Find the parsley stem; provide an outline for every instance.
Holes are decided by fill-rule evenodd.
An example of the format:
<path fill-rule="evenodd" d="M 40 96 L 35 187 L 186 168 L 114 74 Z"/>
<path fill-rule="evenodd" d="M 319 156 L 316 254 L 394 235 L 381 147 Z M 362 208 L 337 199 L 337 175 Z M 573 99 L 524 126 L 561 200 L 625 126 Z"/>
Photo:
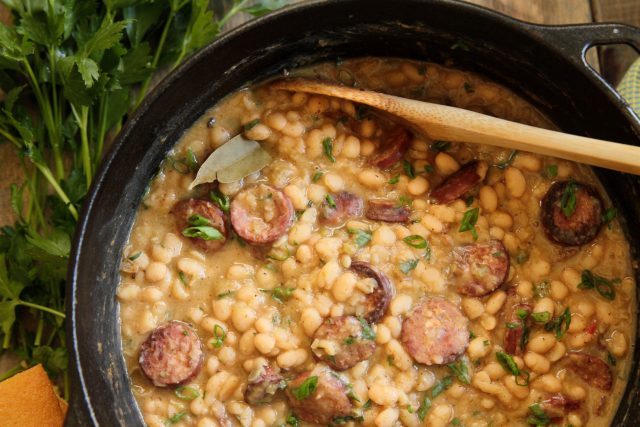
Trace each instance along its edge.
<path fill-rule="evenodd" d="M 66 314 L 62 312 L 39 304 L 28 302 L 29 301 L 18 300 L 16 305 L 20 305 L 36 309 L 45 312 L 49 313 L 62 318 L 66 318 Z"/>
<path fill-rule="evenodd" d="M 1 374 L 0 375 L 0 382 L 1 382 L 24 370 L 24 368 L 21 363 L 19 363 L 9 370 Z"/>
<path fill-rule="evenodd" d="M 96 170 L 100 164 L 102 158 L 102 154 L 106 133 L 107 111 L 107 104 L 109 97 L 109 92 L 106 92 L 101 98 L 98 113 L 97 140 L 97 145 L 94 158 L 94 166 Z"/>
<path fill-rule="evenodd" d="M 69 211 L 75 220 L 79 219 L 78 218 L 78 212 L 74 205 L 71 202 L 68 196 L 60 186 L 54 177 L 51 171 L 47 165 L 36 161 L 35 165 L 42 174 L 53 188 L 54 190 L 67 207 Z"/>
<path fill-rule="evenodd" d="M 71 108 L 75 119 L 79 127 L 81 134 L 81 156 L 87 187 L 88 189 L 90 185 L 92 177 L 92 171 L 91 160 L 87 130 L 88 124 L 88 107 L 84 106 L 80 106 L 80 115 L 78 112 L 74 104 L 71 104 Z"/>
<path fill-rule="evenodd" d="M 34 346 L 38 347 L 39 346 L 41 345 L 42 336 L 44 323 L 42 313 L 39 317 L 39 318 L 36 331 L 36 335 L 34 339 Z"/>
<path fill-rule="evenodd" d="M 244 6 L 247 2 L 249 0 L 241 0 L 241 1 L 234 5 L 229 11 L 226 15 L 221 18 L 218 24 L 221 29 L 229 19 L 240 11 Z"/>

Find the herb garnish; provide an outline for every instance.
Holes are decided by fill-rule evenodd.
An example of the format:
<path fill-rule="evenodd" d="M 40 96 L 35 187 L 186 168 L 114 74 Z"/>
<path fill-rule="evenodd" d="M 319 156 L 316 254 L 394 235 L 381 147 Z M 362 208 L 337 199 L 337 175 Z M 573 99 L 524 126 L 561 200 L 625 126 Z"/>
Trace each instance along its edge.
<path fill-rule="evenodd" d="M 419 249 L 423 249 L 427 247 L 428 243 L 425 238 L 419 235 L 411 235 L 403 238 L 403 241 L 408 245 L 414 248 Z"/>
<path fill-rule="evenodd" d="M 287 417 L 286 422 L 287 424 L 292 427 L 298 427 L 300 426 L 300 422 L 299 419 L 293 414 L 291 414 Z"/>
<path fill-rule="evenodd" d="M 304 380 L 304 381 L 300 386 L 291 389 L 291 394 L 298 400 L 303 400 L 307 398 L 312 395 L 315 391 L 317 387 L 318 383 L 318 376 L 311 376 Z"/>
<path fill-rule="evenodd" d="M 325 199 L 327 203 L 332 209 L 336 209 L 337 206 L 334 198 L 329 194 L 328 193 L 325 197 Z"/>
<path fill-rule="evenodd" d="M 516 384 L 522 386 L 528 386 L 529 382 L 530 374 L 526 371 L 522 371 L 518 366 L 514 360 L 513 357 L 506 353 L 502 352 L 496 352 L 496 358 L 505 371 L 513 375 L 515 379 Z"/>
<path fill-rule="evenodd" d="M 418 259 L 411 259 L 404 261 L 399 264 L 399 268 L 402 273 L 406 275 L 411 271 L 416 268 L 419 261 Z"/>
<path fill-rule="evenodd" d="M 270 290 L 266 289 L 261 289 L 259 290 L 265 293 L 269 293 L 274 300 L 280 303 L 283 303 L 292 297 L 295 290 L 295 288 L 281 287 L 276 287 Z"/>
<path fill-rule="evenodd" d="M 230 290 L 226 291 L 217 295 L 217 299 L 221 299 L 229 297 L 231 297 L 234 295 L 234 291 Z"/>
<path fill-rule="evenodd" d="M 453 363 L 447 364 L 448 369 L 449 368 L 459 381 L 465 384 L 471 384 L 471 377 L 466 363 L 462 360 L 457 360 L 459 361 Z"/>
<path fill-rule="evenodd" d="M 250 130 L 260 123 L 260 119 L 256 119 L 258 118 L 255 119 L 250 121 L 251 122 L 246 123 L 243 125 L 244 131 L 246 131 Z"/>
<path fill-rule="evenodd" d="M 581 289 L 595 289 L 603 298 L 614 301 L 616 293 L 613 285 L 621 282 L 619 279 L 610 280 L 592 273 L 590 270 L 583 270 L 581 277 L 581 282 L 577 287 Z"/>
<path fill-rule="evenodd" d="M 576 207 L 576 195 L 577 185 L 574 181 L 570 181 L 565 187 L 562 194 L 560 204 L 561 209 L 565 217 L 570 218 L 575 211 Z"/>
<path fill-rule="evenodd" d="M 430 146 L 430 150 L 436 152 L 444 152 L 450 149 L 451 145 L 451 142 L 438 140 L 438 141 L 433 142 Z"/>
<path fill-rule="evenodd" d="M 314 174 L 311 181 L 315 183 L 319 181 L 324 174 L 324 172 L 320 170 L 317 170 Z"/>
<path fill-rule="evenodd" d="M 617 362 L 617 361 L 614 355 L 609 352 L 607 352 L 607 362 L 612 366 L 616 366 Z"/>
<path fill-rule="evenodd" d="M 531 405 L 530 404 L 529 409 L 530 414 L 526 421 L 530 424 L 534 426 L 539 427 L 548 426 L 551 421 L 550 417 L 546 414 L 539 403 L 535 403 Z"/>
<path fill-rule="evenodd" d="M 218 190 L 214 190 L 210 192 L 210 198 L 221 210 L 225 212 L 229 212 L 230 206 L 230 197 L 222 193 Z"/>
<path fill-rule="evenodd" d="M 372 239 L 372 235 L 370 232 L 359 229 L 351 228 L 346 229 L 350 234 L 354 235 L 354 241 L 358 247 L 362 247 L 369 243 Z"/>
<path fill-rule="evenodd" d="M 140 251 L 138 251 L 138 252 L 128 257 L 128 258 L 130 261 L 134 261 L 141 256 L 142 252 Z"/>
<path fill-rule="evenodd" d="M 332 138 L 328 137 L 327 137 L 322 140 L 323 149 L 325 156 L 333 163 L 337 162 L 336 161 L 335 157 L 333 155 L 333 151 Z"/>
<path fill-rule="evenodd" d="M 167 425 L 172 425 L 178 423 L 183 417 L 187 415 L 187 412 L 183 411 L 175 414 L 171 417 L 165 420 L 164 424 Z"/>
<path fill-rule="evenodd" d="M 552 314 L 547 311 L 543 311 L 545 312 L 536 312 L 531 314 L 531 317 L 535 322 L 540 323 L 546 323 L 551 319 L 551 315 Z"/>
<path fill-rule="evenodd" d="M 554 331 L 557 339 L 559 340 L 567 331 L 571 323 L 571 313 L 569 307 L 566 307 L 561 315 L 553 319 L 545 325 L 545 330 L 549 332 Z"/>
<path fill-rule="evenodd" d="M 603 213 L 601 219 L 603 223 L 603 224 L 607 225 L 609 229 L 612 229 L 613 225 L 612 221 L 617 217 L 617 209 L 614 207 L 610 207 Z"/>
<path fill-rule="evenodd" d="M 428 411 L 432 405 L 432 400 L 438 396 L 450 386 L 453 382 L 453 376 L 446 376 L 439 382 L 426 392 L 422 402 L 417 412 L 420 421 L 424 421 L 425 418 Z"/>
<path fill-rule="evenodd" d="M 477 207 L 466 211 L 463 216 L 459 230 L 459 232 L 470 231 L 475 241 L 479 238 L 475 226 L 478 219 L 479 209 Z"/>
<path fill-rule="evenodd" d="M 555 163 L 550 165 L 546 166 L 542 174 L 542 176 L 548 179 L 551 179 L 556 177 L 558 172 L 558 167 Z"/>
<path fill-rule="evenodd" d="M 195 399 L 200 396 L 200 392 L 196 388 L 189 386 L 180 386 L 174 390 L 175 396 L 182 400 L 191 401 Z"/>
<path fill-rule="evenodd" d="M 511 165 L 518 153 L 518 151 L 516 150 L 512 150 L 509 155 L 507 159 L 495 165 L 498 169 L 505 169 L 509 166 Z"/>
<path fill-rule="evenodd" d="M 213 333 L 214 337 L 211 341 L 212 346 L 215 348 L 220 348 L 222 347 L 227 334 L 226 335 L 226 331 L 219 325 L 217 323 L 214 327 Z"/>
<path fill-rule="evenodd" d="M 403 168 L 407 176 L 412 179 L 415 178 L 415 171 L 413 166 L 409 161 L 405 160 L 403 160 Z"/>
<path fill-rule="evenodd" d="M 195 214 L 190 216 L 188 220 L 189 227 L 185 228 L 182 233 L 185 237 L 198 238 L 205 240 L 222 240 L 224 237 L 217 229 L 213 227 L 208 219 L 200 215 Z"/>
<path fill-rule="evenodd" d="M 397 184 L 399 181 L 400 175 L 398 174 L 396 175 L 387 181 L 389 185 L 390 184 Z"/>
<path fill-rule="evenodd" d="M 358 320 L 362 328 L 362 338 L 366 340 L 375 341 L 376 337 L 376 333 L 373 329 L 365 319 L 361 317 L 358 317 Z"/>

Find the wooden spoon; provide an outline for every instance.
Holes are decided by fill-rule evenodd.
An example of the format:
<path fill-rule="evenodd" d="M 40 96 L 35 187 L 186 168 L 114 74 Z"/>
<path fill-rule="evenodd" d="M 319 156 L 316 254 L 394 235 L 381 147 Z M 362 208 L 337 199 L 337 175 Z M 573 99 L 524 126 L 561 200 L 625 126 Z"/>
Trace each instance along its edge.
<path fill-rule="evenodd" d="M 432 139 L 483 144 L 536 153 L 560 158 L 629 173 L 640 175 L 640 147 L 568 134 L 529 126 L 458 108 L 430 103 L 309 79 L 294 78 L 275 81 L 273 87 L 286 90 L 312 93 L 346 99 L 384 111 L 405 120 Z"/>

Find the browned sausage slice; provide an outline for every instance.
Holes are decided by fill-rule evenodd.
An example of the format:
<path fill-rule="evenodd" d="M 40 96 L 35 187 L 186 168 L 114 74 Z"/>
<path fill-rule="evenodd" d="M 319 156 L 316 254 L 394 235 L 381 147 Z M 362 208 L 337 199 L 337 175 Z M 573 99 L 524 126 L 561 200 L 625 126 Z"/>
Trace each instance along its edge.
<path fill-rule="evenodd" d="M 289 383 L 285 392 L 288 398 L 290 408 L 300 419 L 312 423 L 320 424 L 325 426 L 331 424 L 334 418 L 347 416 L 351 414 L 352 407 L 352 403 L 347 395 L 348 391 L 347 387 L 329 370 L 325 367 L 319 367 L 311 371 L 304 372 L 300 374 Z M 300 387 L 307 381 L 313 381 L 317 384 L 314 390 L 306 397 L 299 395 Z M 300 399 L 297 397 L 305 397 Z"/>
<path fill-rule="evenodd" d="M 139 359 L 139 363 L 143 373 L 156 387 L 174 387 L 186 383 L 195 377 L 199 372 L 203 363 L 203 352 L 201 342 L 193 328 L 184 322 L 173 320 L 156 328 L 142 344 Z"/>
<path fill-rule="evenodd" d="M 377 323 L 385 314 L 393 295 L 393 288 L 390 279 L 381 271 L 373 267 L 368 263 L 360 261 L 352 261 L 350 269 L 359 275 L 375 280 L 376 286 L 372 292 L 366 296 L 365 303 L 365 311 L 364 318 L 370 323 Z"/>
<path fill-rule="evenodd" d="M 237 234 L 247 242 L 260 245 L 272 243 L 284 234 L 289 228 L 293 222 L 295 213 L 292 203 L 283 192 L 265 184 L 258 184 L 244 189 L 232 200 L 230 210 L 231 222 Z"/>
<path fill-rule="evenodd" d="M 410 212 L 410 208 L 405 205 L 400 205 L 395 201 L 383 199 L 374 199 L 368 201 L 368 207 L 365 216 L 369 219 L 378 221 L 393 222 L 406 222 L 409 220 Z"/>
<path fill-rule="evenodd" d="M 505 248 L 501 242 L 497 240 L 492 240 L 486 243 L 478 243 L 467 245 L 454 249 L 454 257 L 457 269 L 455 271 L 458 276 L 457 283 L 458 281 L 457 289 L 458 293 L 469 296 L 479 297 L 492 292 L 502 285 L 508 276 L 509 266 L 509 257 Z"/>
<path fill-rule="evenodd" d="M 481 178 L 477 171 L 478 161 L 473 161 L 466 164 L 459 170 L 445 179 L 439 186 L 432 191 L 430 195 L 432 199 L 441 204 L 449 203 L 460 198 L 471 190 L 472 190 L 474 186 L 480 182 Z"/>
<path fill-rule="evenodd" d="M 468 320 L 454 304 L 442 298 L 435 297 L 426 299 L 417 305 L 404 321 L 402 327 L 401 339 L 404 346 L 413 359 L 420 363 L 431 365 L 450 363 L 465 351 L 469 341 Z"/>
<path fill-rule="evenodd" d="M 325 320 L 315 333 L 312 348 L 314 354 L 318 359 L 322 360 L 335 370 L 342 371 L 351 368 L 361 361 L 369 358 L 375 352 L 375 335 L 368 336 L 364 336 L 363 331 L 365 327 L 369 328 L 368 324 L 363 325 L 360 320 L 353 316 L 342 316 L 338 317 L 332 317 Z"/>
<path fill-rule="evenodd" d="M 580 353 L 571 353 L 568 356 L 570 362 L 568 366 L 574 372 L 582 379 L 590 385 L 605 391 L 611 390 L 613 381 L 612 375 L 608 365 L 600 358 L 586 354 Z"/>
<path fill-rule="evenodd" d="M 194 199 L 188 199 L 178 202 L 173 208 L 173 214 L 175 215 L 178 232 L 183 236 L 183 232 L 194 225 L 188 221 L 195 215 L 200 216 L 209 221 L 210 225 L 222 234 L 222 239 L 208 240 L 198 237 L 188 237 L 194 244 L 203 250 L 209 252 L 215 251 L 223 246 L 227 238 L 227 222 L 224 213 L 212 202 L 206 200 Z"/>
<path fill-rule="evenodd" d="M 254 405 L 268 403 L 272 402 L 277 391 L 283 388 L 286 384 L 281 375 L 277 372 L 268 364 L 261 364 L 250 372 L 246 389 L 244 393 L 245 401 L 249 404 Z"/>
<path fill-rule="evenodd" d="M 405 128 L 398 126 L 390 131 L 385 138 L 383 145 L 384 150 L 371 159 L 371 164 L 375 165 L 382 169 L 388 169 L 400 160 L 408 150 L 410 146 L 412 138 L 412 133 Z"/>
<path fill-rule="evenodd" d="M 327 201 L 323 204 L 321 212 L 322 216 L 322 222 L 332 225 L 337 225 L 342 223 L 346 220 L 353 217 L 358 217 L 362 215 L 364 206 L 363 201 L 360 197 L 350 192 L 344 191 L 331 196 L 331 199 L 336 206 L 332 206 Z"/>
<path fill-rule="evenodd" d="M 543 410 L 551 419 L 562 419 L 570 412 L 579 410 L 581 406 L 581 402 L 567 397 L 562 394 L 552 395 L 549 399 L 540 402 Z"/>
<path fill-rule="evenodd" d="M 553 184 L 543 198 L 541 204 L 541 221 L 549 239 L 562 245 L 571 246 L 583 245 L 594 239 L 600 230 L 602 223 L 603 202 L 599 194 L 591 186 L 573 181 L 561 181 Z M 563 212 L 563 196 L 565 203 L 567 212 Z M 570 210 L 573 200 L 575 196 L 575 208 Z M 571 213 L 567 217 L 564 213 Z"/>

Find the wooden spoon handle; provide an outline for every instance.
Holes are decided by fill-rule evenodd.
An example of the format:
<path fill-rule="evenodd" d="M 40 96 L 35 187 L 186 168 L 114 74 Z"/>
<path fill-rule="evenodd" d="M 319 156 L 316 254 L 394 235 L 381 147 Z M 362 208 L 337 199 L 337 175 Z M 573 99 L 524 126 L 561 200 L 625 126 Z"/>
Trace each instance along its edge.
<path fill-rule="evenodd" d="M 509 121 L 463 109 L 418 101 L 314 80 L 302 79 L 289 79 L 274 82 L 273 86 L 282 89 L 320 94 L 349 100 L 370 106 L 387 112 L 409 121 L 432 139 L 457 141 L 490 145 L 536 153 L 640 175 L 640 147 L 584 137 L 548 130 Z"/>

